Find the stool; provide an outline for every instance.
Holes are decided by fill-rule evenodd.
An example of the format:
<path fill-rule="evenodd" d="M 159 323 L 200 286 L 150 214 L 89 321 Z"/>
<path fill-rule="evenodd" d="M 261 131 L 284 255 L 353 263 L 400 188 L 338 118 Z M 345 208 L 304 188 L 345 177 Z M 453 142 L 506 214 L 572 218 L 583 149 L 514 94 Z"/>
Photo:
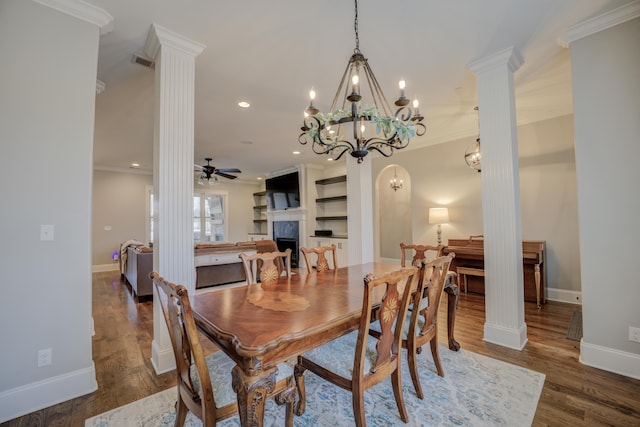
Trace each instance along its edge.
<path fill-rule="evenodd" d="M 460 266 L 456 268 L 458 276 L 458 286 L 461 287 L 460 281 L 463 280 L 464 284 L 464 290 L 467 294 L 467 275 L 470 275 L 484 277 L 484 270 L 480 268 L 476 268 Z"/>

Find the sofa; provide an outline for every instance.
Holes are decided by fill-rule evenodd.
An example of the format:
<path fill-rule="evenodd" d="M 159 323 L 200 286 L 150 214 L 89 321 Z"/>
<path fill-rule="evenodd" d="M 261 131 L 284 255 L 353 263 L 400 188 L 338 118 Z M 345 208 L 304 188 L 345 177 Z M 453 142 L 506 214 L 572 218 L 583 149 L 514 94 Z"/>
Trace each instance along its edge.
<path fill-rule="evenodd" d="M 261 240 L 257 241 L 232 243 L 204 243 L 196 244 L 194 248 L 194 265 L 196 272 L 196 289 L 230 283 L 238 282 L 246 280 L 243 266 L 239 254 L 241 253 L 254 254 L 258 252 L 269 252 L 277 250 L 274 240 Z M 136 243 L 131 243 L 126 248 L 126 255 L 121 258 L 123 274 L 130 285 L 134 295 L 137 300 L 153 297 L 153 289 L 152 282 L 148 275 L 153 271 L 153 249 Z"/>

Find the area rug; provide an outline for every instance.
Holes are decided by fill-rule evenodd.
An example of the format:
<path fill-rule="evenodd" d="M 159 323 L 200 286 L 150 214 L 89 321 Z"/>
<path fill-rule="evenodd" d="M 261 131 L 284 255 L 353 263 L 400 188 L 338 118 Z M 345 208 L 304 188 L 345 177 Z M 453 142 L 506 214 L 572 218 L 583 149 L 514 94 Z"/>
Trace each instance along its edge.
<path fill-rule="evenodd" d="M 424 400 L 417 399 L 406 365 L 406 353 L 403 362 L 403 389 L 405 402 L 409 416 L 409 423 L 405 424 L 400 420 L 393 394 L 390 381 L 386 381 L 365 392 L 365 406 L 367 425 L 372 426 L 528 426 L 532 423 L 545 379 L 543 374 L 463 350 L 453 352 L 441 346 L 440 351 L 445 377 L 437 376 L 428 346 L 419 356 L 421 383 L 426 396 Z M 307 402 L 305 415 L 294 418 L 294 425 L 304 427 L 333 427 L 354 425 L 350 393 L 332 385 L 311 373 L 307 373 L 305 377 Z M 85 427 L 144 427 L 173 426 L 176 389 L 172 388 L 86 420 Z M 283 426 L 285 408 L 268 399 L 265 416 L 265 426 Z M 237 415 L 218 424 L 225 427 L 240 425 Z M 185 424 L 189 427 L 201 426 L 200 421 L 190 413 Z"/>
<path fill-rule="evenodd" d="M 570 322 L 569 327 L 566 334 L 566 338 L 572 340 L 577 341 L 581 341 L 583 335 L 582 318 L 582 311 L 575 311 L 572 315 Z"/>

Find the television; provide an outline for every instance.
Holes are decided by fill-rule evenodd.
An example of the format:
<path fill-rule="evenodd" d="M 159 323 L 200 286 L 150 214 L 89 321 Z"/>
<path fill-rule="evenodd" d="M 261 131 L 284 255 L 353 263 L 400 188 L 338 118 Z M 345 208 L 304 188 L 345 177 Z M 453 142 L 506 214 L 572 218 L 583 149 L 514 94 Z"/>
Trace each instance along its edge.
<path fill-rule="evenodd" d="M 268 210 L 283 210 L 300 207 L 299 174 L 297 171 L 291 173 L 270 178 L 265 181 Z"/>

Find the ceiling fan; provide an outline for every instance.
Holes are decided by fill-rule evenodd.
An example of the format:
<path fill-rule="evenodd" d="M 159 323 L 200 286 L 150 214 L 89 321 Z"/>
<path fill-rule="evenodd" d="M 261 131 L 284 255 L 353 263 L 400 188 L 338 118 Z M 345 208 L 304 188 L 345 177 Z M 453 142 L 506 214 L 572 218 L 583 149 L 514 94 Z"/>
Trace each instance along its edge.
<path fill-rule="evenodd" d="M 207 157 L 209 158 L 205 158 L 208 164 L 204 165 L 200 165 L 194 164 L 195 168 L 200 169 L 200 174 L 198 183 L 202 185 L 204 184 L 203 180 L 206 180 L 212 183 L 211 179 L 213 178 L 213 182 L 217 181 L 217 176 L 221 176 L 225 178 L 231 179 L 235 179 L 238 177 L 230 173 L 241 173 L 240 169 L 234 168 L 217 168 L 209 163 L 214 159 Z"/>

